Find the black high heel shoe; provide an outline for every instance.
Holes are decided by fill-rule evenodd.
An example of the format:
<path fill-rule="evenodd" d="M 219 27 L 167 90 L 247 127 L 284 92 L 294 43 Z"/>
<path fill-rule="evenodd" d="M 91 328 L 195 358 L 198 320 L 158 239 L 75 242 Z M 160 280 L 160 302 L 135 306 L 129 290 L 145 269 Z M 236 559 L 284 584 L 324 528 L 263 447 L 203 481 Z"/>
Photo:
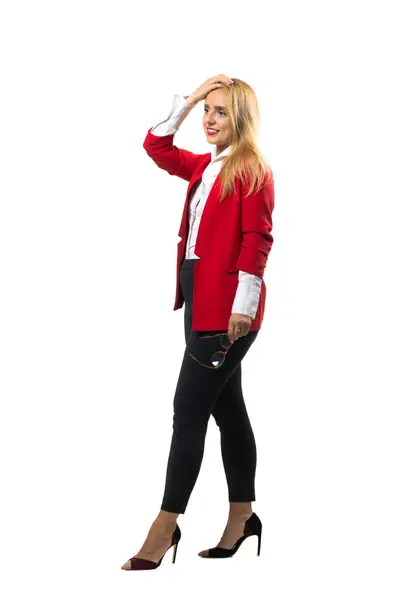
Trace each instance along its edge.
<path fill-rule="evenodd" d="M 154 569 L 159 567 L 165 555 L 169 549 L 175 545 L 172 559 L 172 563 L 175 563 L 176 556 L 178 544 L 181 538 L 181 531 L 177 523 L 176 528 L 173 533 L 171 543 L 164 554 L 158 562 L 153 561 L 145 559 L 133 557 L 129 559 L 130 561 L 130 569 L 122 569 L 125 570 L 147 570 Z"/>
<path fill-rule="evenodd" d="M 245 522 L 244 533 L 230 549 L 219 547 L 215 547 L 208 549 L 208 554 L 206 555 L 198 554 L 204 558 L 224 558 L 233 556 L 237 551 L 245 539 L 256 534 L 258 537 L 258 543 L 257 556 L 260 555 L 261 544 L 262 524 L 258 516 L 253 512 L 249 519 Z"/>

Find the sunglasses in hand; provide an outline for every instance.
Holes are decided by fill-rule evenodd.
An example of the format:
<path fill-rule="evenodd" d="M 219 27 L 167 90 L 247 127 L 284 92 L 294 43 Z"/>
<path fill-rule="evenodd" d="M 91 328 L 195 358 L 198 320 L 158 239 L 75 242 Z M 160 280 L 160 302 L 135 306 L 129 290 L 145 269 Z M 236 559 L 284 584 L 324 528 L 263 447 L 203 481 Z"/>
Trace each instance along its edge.
<path fill-rule="evenodd" d="M 225 361 L 225 357 L 230 348 L 234 344 L 230 340 L 228 332 L 220 334 L 221 333 L 210 335 L 205 335 L 197 337 L 200 340 L 214 338 L 220 338 L 219 342 L 223 350 L 218 350 L 213 353 L 210 358 L 210 365 L 207 365 L 201 362 L 195 357 L 191 353 L 190 356 L 204 367 L 213 369 L 215 370 L 220 368 Z"/>

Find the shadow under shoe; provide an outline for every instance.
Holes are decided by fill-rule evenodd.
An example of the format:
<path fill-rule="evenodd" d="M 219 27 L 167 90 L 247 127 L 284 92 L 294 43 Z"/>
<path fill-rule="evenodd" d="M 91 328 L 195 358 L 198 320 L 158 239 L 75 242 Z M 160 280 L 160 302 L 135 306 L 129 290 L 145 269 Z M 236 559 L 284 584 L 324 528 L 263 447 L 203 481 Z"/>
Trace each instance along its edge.
<path fill-rule="evenodd" d="M 176 524 L 176 527 L 172 536 L 171 544 L 163 555 L 158 562 L 152 561 L 147 559 L 131 557 L 127 562 L 131 561 L 130 562 L 130 568 L 121 567 L 121 569 L 130 571 L 135 570 L 147 570 L 154 569 L 159 567 L 165 555 L 172 546 L 175 546 L 172 559 L 172 563 L 175 563 L 176 556 L 178 543 L 181 538 L 181 531 L 178 524 Z"/>
<path fill-rule="evenodd" d="M 233 556 L 237 551 L 245 539 L 254 535 L 258 535 L 258 543 L 257 556 L 260 555 L 261 544 L 262 524 L 258 516 L 254 512 L 245 523 L 243 535 L 240 537 L 230 549 L 216 546 L 207 550 L 201 551 L 198 555 L 204 558 L 224 558 Z"/>

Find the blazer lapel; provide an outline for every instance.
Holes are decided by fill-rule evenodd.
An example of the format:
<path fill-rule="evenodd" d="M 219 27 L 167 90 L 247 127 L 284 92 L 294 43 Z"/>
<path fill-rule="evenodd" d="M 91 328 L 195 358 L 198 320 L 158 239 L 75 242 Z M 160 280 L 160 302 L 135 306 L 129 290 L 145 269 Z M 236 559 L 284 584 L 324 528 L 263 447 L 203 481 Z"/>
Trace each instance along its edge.
<path fill-rule="evenodd" d="M 196 240 L 196 244 L 193 252 L 200 258 L 207 244 L 207 235 L 206 235 L 208 224 L 213 219 L 213 215 L 220 203 L 221 184 L 220 175 L 218 174 L 214 182 L 204 207 Z"/>
<path fill-rule="evenodd" d="M 212 220 L 215 212 L 220 205 L 221 185 L 221 181 L 220 174 L 218 173 L 204 206 L 194 250 L 195 254 L 200 258 L 202 254 L 207 246 L 207 236 L 206 234 L 208 225 Z M 190 201 L 202 179 L 202 175 L 206 167 L 211 161 L 211 153 L 209 153 L 198 167 L 193 175 L 193 177 L 189 184 L 179 232 L 179 236 L 186 241 L 188 229 L 188 210 Z"/>
<path fill-rule="evenodd" d="M 211 153 L 208 153 L 205 157 L 203 161 L 201 161 L 194 173 L 192 178 L 188 186 L 185 203 L 178 235 L 183 239 L 186 239 L 186 236 L 188 228 L 188 210 L 190 201 L 197 188 L 200 184 L 202 179 L 202 174 L 207 165 L 211 160 Z"/>

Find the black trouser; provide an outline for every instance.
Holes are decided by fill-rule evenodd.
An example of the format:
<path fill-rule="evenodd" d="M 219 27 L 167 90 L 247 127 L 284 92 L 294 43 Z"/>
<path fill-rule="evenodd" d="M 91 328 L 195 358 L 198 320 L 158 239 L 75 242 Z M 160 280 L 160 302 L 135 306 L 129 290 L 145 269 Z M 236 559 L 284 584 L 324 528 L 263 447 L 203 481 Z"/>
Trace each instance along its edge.
<path fill-rule="evenodd" d="M 185 304 L 184 316 L 186 347 L 174 397 L 173 433 L 167 468 L 165 488 L 161 509 L 169 512 L 184 513 L 199 473 L 203 457 L 205 440 L 209 417 L 212 414 L 220 430 L 222 458 L 227 481 L 230 502 L 246 502 L 255 500 L 256 444 L 244 401 L 241 384 L 241 361 L 258 335 L 258 331 L 252 331 L 236 340 L 230 348 L 221 367 L 216 370 L 202 366 L 197 360 L 204 364 L 211 364 L 210 359 L 215 350 L 222 350 L 219 337 L 202 339 L 197 336 L 216 334 L 223 330 L 204 332 L 191 331 L 194 265 L 195 259 L 184 259 L 180 272 L 180 282 Z M 198 360 L 193 359 L 190 354 L 194 355 Z M 223 332 L 227 332 L 228 324 Z"/>

